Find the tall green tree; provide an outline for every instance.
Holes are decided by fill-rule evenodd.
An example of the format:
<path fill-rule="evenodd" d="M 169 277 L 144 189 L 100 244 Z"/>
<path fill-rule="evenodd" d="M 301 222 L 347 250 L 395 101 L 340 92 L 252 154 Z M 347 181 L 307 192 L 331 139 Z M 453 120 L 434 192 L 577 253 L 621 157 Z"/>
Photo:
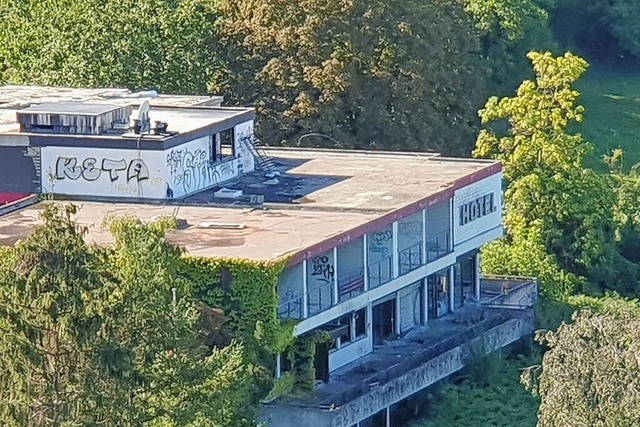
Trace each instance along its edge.
<path fill-rule="evenodd" d="M 189 285 L 179 279 L 176 272 L 181 251 L 163 239 L 165 225 L 161 222 L 146 224 L 132 218 L 114 219 L 109 224 L 114 237 L 114 246 L 108 249 L 89 246 L 83 241 L 83 233 L 73 219 L 73 207 L 68 207 L 63 212 L 48 205 L 43 212 L 44 223 L 12 251 L 0 267 L 0 359 L 7 374 L 0 377 L 0 423 L 7 426 L 144 425 L 167 427 L 200 426 L 252 426 L 251 367 L 246 364 L 242 347 L 237 343 L 212 351 L 203 346 L 199 329 L 199 312 L 189 298 Z"/>
<path fill-rule="evenodd" d="M 347 148 L 422 150 L 434 149 L 447 153 L 467 153 L 477 122 L 474 116 L 486 83 L 486 69 L 479 58 L 477 38 L 473 23 L 459 2 L 452 0 L 341 0 L 337 1 L 297 0 L 221 0 L 220 43 L 229 66 L 213 80 L 212 90 L 227 94 L 234 103 L 256 105 L 261 117 L 261 132 L 269 143 L 297 143 L 300 136 L 309 133 L 321 133 L 332 138 L 304 138 L 301 143 L 336 145 Z"/>
<path fill-rule="evenodd" d="M 164 92 L 206 93 L 206 86 L 217 65 L 216 53 L 213 44 L 216 16 L 215 3 L 207 0 L 107 0 L 0 0 L 0 83 L 60 85 L 95 87 L 125 87 L 133 89 L 158 89 Z"/>
<path fill-rule="evenodd" d="M 514 97 L 490 98 L 480 115 L 484 124 L 501 122 L 507 126 L 484 129 L 478 137 L 475 155 L 481 157 L 493 157 L 503 161 L 505 182 L 505 224 L 507 228 L 507 238 L 489 247 L 486 252 L 486 265 L 489 269 L 508 270 L 512 274 L 527 274 L 541 277 L 544 288 L 547 292 L 565 294 L 570 293 L 578 286 L 591 283 L 598 289 L 617 289 L 626 293 L 636 292 L 637 283 L 637 269 L 621 256 L 616 248 L 614 211 L 617 202 L 610 175 L 598 173 L 584 165 L 585 156 L 594 148 L 578 134 L 571 134 L 567 129 L 570 124 L 581 121 L 584 108 L 575 104 L 580 94 L 572 88 L 573 83 L 586 71 L 587 62 L 569 53 L 557 58 L 548 53 L 531 52 L 528 56 L 532 62 L 536 78 L 522 83 Z"/>

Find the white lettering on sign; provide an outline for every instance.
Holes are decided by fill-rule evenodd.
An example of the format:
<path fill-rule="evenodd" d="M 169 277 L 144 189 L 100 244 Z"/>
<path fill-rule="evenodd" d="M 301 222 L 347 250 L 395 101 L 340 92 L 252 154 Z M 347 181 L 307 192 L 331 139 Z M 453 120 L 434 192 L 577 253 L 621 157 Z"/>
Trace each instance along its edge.
<path fill-rule="evenodd" d="M 487 215 L 497 210 L 497 207 L 494 203 L 494 197 L 493 193 L 490 193 L 464 204 L 460 205 L 459 224 L 462 226 L 474 221 L 479 218 Z"/>

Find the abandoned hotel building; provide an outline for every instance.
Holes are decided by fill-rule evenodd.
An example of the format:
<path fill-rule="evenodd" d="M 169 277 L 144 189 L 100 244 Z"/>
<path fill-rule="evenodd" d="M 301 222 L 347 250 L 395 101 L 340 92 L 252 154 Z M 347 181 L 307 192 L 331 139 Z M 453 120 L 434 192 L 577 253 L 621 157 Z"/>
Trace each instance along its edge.
<path fill-rule="evenodd" d="M 172 214 L 187 223 L 167 237 L 195 256 L 244 258 L 254 260 L 288 259 L 287 266 L 279 280 L 279 317 L 298 321 L 293 334 L 300 335 L 319 329 L 328 332 L 333 340 L 317 347 L 315 360 L 316 392 L 297 398 L 283 398 L 262 404 L 261 419 L 271 426 L 393 426 L 394 413 L 420 391 L 461 369 L 475 351 L 492 352 L 533 332 L 532 307 L 538 294 L 536 281 L 516 278 L 482 277 L 479 268 L 479 248 L 502 235 L 501 164 L 495 161 L 445 158 L 433 153 L 386 153 L 309 149 L 263 148 L 253 136 L 254 109 L 220 107 L 220 98 L 162 96 L 152 93 L 137 94 L 115 89 L 91 90 L 37 87 L 0 86 L 0 193 L 9 203 L 0 206 L 0 245 L 10 245 L 23 238 L 38 221 L 40 194 L 73 200 L 78 206 L 77 222 L 89 228 L 88 239 L 106 245 L 110 237 L 99 227 L 105 214 L 133 214 L 146 220 Z M 276 378 L 288 370 L 286 357 L 276 359 Z"/>

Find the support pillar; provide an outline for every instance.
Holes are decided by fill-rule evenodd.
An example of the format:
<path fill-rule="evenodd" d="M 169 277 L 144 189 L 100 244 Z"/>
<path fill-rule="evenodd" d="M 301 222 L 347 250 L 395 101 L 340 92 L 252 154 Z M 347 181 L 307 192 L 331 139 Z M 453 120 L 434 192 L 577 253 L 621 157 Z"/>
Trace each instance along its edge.
<path fill-rule="evenodd" d="M 453 266 L 452 266 L 450 267 L 449 268 L 449 272 L 448 276 L 449 280 L 449 300 L 450 312 L 454 312 L 455 310 L 454 296 L 455 284 L 455 271 Z"/>
<path fill-rule="evenodd" d="M 364 292 L 368 291 L 369 289 L 369 279 L 368 256 L 368 235 L 364 233 L 363 238 L 363 262 L 364 286 Z"/>
<path fill-rule="evenodd" d="M 481 256 L 479 252 L 474 255 L 474 281 L 475 299 L 480 302 L 481 296 L 481 285 L 480 270 L 480 266 Z"/>
<path fill-rule="evenodd" d="M 302 264 L 302 273 L 303 277 L 302 280 L 302 287 L 303 291 L 302 298 L 302 315 L 304 319 L 308 318 L 309 314 L 308 312 L 309 308 L 308 300 L 309 296 L 308 287 L 308 261 L 305 259 Z"/>
<path fill-rule="evenodd" d="M 338 273 L 339 275 L 338 266 L 338 251 L 337 247 L 333 247 L 333 263 L 334 267 L 333 288 L 333 306 L 337 305 L 339 301 L 339 294 Z"/>
<path fill-rule="evenodd" d="M 399 228 L 398 225 L 398 221 L 394 221 L 392 225 L 392 277 L 395 278 L 399 277 L 399 262 L 398 249 L 399 245 L 398 240 L 398 232 Z"/>
<path fill-rule="evenodd" d="M 422 263 L 423 265 L 427 264 L 428 260 L 427 253 L 427 235 L 428 237 L 427 228 L 427 213 L 426 208 L 422 210 L 422 232 L 423 230 L 422 237 Z"/>

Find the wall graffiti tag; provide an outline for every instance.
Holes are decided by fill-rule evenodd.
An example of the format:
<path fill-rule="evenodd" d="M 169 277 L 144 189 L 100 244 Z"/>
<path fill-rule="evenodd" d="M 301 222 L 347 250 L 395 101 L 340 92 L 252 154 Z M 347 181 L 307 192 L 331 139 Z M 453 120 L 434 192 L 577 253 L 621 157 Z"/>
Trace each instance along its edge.
<path fill-rule="evenodd" d="M 212 162 L 208 150 L 201 148 L 192 149 L 186 148 L 177 148 L 170 151 L 166 157 L 166 166 L 169 171 L 173 185 L 182 187 L 184 192 L 188 193 L 215 185 L 219 182 L 224 181 L 235 175 L 235 162 L 231 160 L 218 163 Z"/>
<path fill-rule="evenodd" d="M 398 230 L 400 235 L 407 236 L 422 235 L 423 231 L 422 230 L 422 220 L 418 221 L 412 221 L 406 222 L 400 221 L 398 224 Z"/>
<path fill-rule="evenodd" d="M 378 253 L 382 258 L 386 257 L 390 250 L 389 246 L 390 242 L 393 238 L 393 231 L 390 229 L 382 231 L 372 233 L 370 239 L 371 243 L 369 246 L 369 253 Z"/>
<path fill-rule="evenodd" d="M 147 166 L 142 159 L 135 159 L 128 161 L 123 159 L 115 160 L 106 158 L 99 162 L 96 158 L 88 157 L 81 160 L 75 157 L 58 157 L 56 161 L 55 170 L 55 180 L 70 180 L 75 181 L 81 179 L 91 182 L 98 180 L 103 174 L 107 175 L 112 183 L 124 177 L 127 183 L 133 180 L 137 183 L 149 179 L 149 171 Z"/>
<path fill-rule="evenodd" d="M 329 256 L 323 255 L 312 259 L 312 271 L 311 276 L 316 277 L 318 281 L 328 284 L 334 282 L 335 269 Z"/>

